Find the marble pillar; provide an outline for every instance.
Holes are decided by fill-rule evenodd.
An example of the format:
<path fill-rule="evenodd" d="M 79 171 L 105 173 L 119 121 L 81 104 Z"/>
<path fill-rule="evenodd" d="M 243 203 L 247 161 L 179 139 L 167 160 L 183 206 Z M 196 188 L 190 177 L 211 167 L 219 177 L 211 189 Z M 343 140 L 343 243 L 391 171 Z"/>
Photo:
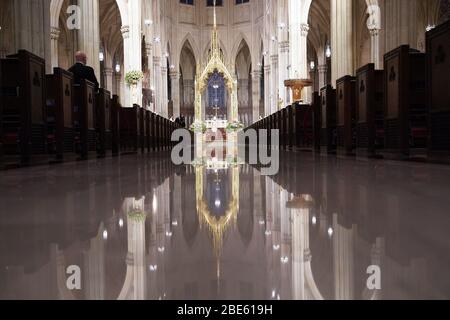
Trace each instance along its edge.
<path fill-rule="evenodd" d="M 50 35 L 51 39 L 51 68 L 53 69 L 59 66 L 59 60 L 58 43 L 60 35 L 60 29 L 56 27 L 51 27 Z"/>
<path fill-rule="evenodd" d="M 153 59 L 153 71 L 154 69 L 153 77 L 154 91 L 153 89 L 154 95 L 154 110 L 157 114 L 161 114 L 162 110 L 161 105 L 162 107 L 161 100 L 162 102 L 161 91 L 161 58 L 158 56 L 154 56 Z"/>
<path fill-rule="evenodd" d="M 162 103 L 161 108 L 162 106 L 161 114 L 162 116 L 167 118 L 168 116 L 168 87 L 167 83 L 168 75 L 168 71 L 166 66 L 161 66 L 161 75 L 162 99 Z"/>
<path fill-rule="evenodd" d="M 324 65 L 319 65 L 318 67 L 319 83 L 318 81 L 319 86 L 319 90 L 327 85 L 327 76 L 328 68 L 327 64 L 322 64 Z"/>
<path fill-rule="evenodd" d="M 81 27 L 78 31 L 78 49 L 86 53 L 88 61 L 87 62 L 94 70 L 97 78 L 100 78 L 100 63 L 99 59 L 100 45 L 100 32 L 99 9 L 99 0 L 79 0 L 79 4 L 81 12 Z"/>
<path fill-rule="evenodd" d="M 252 74 L 252 106 L 253 122 L 255 122 L 259 120 L 260 112 L 261 88 L 261 75 L 262 77 L 261 71 L 257 70 L 254 70 Z"/>
<path fill-rule="evenodd" d="M 180 74 L 179 72 L 175 70 L 171 70 L 170 75 L 172 91 L 173 111 L 173 115 L 174 119 L 175 119 L 180 116 L 180 112 L 181 108 L 180 103 Z"/>
<path fill-rule="evenodd" d="M 265 112 L 264 117 L 269 116 L 271 113 L 271 102 L 270 91 L 271 93 L 270 86 L 270 82 L 271 78 L 270 77 L 271 71 L 271 67 L 269 64 L 268 66 L 264 66 L 264 79 L 265 79 L 264 83 L 264 87 L 265 95 L 264 94 L 265 102 Z"/>
<path fill-rule="evenodd" d="M 353 23 L 353 0 L 331 0 L 331 36 L 332 58 L 332 86 L 336 87 L 336 80 L 346 75 L 352 75 L 354 71 L 353 36 L 354 36 Z"/>
<path fill-rule="evenodd" d="M 105 67 L 103 71 L 103 77 L 104 81 L 103 85 L 104 89 L 108 90 L 111 94 L 113 91 L 114 72 L 113 69 L 110 67 Z"/>
<path fill-rule="evenodd" d="M 46 72 L 49 73 L 52 71 L 51 58 L 51 53 L 50 18 L 50 0 L 35 1 L 33 0 L 13 0 L 13 5 L 14 37 L 15 47 L 11 51 L 16 52 L 21 49 L 26 50 L 37 55 L 46 60 Z"/>
<path fill-rule="evenodd" d="M 284 107 L 289 104 L 289 89 L 284 86 L 284 81 L 289 79 L 289 58 L 290 50 L 289 41 L 284 41 L 279 44 L 279 81 L 278 85 L 279 89 L 279 95 Z"/>
<path fill-rule="evenodd" d="M 279 75 L 278 70 L 279 62 L 278 55 L 272 55 L 271 58 L 271 66 L 272 70 L 271 75 L 271 86 L 270 84 L 271 92 L 271 113 L 274 113 L 278 111 L 279 89 L 278 90 L 279 80 Z"/>

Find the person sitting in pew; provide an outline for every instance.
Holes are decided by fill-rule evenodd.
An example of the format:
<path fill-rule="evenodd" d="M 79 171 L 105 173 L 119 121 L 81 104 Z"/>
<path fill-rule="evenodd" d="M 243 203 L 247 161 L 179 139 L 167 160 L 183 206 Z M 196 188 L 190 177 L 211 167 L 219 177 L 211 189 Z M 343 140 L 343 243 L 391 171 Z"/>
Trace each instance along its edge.
<path fill-rule="evenodd" d="M 74 84 L 80 84 L 80 80 L 83 79 L 87 80 L 95 84 L 95 89 L 97 93 L 99 89 L 99 83 L 97 79 L 93 68 L 86 65 L 87 63 L 87 55 L 83 52 L 80 51 L 75 54 L 76 63 L 68 70 L 74 75 Z"/>

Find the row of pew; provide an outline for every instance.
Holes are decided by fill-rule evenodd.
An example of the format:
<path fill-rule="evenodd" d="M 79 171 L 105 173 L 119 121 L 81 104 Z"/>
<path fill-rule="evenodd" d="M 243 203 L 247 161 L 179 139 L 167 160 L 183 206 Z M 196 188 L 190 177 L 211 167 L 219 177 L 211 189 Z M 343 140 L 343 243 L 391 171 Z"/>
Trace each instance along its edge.
<path fill-rule="evenodd" d="M 356 76 L 346 76 L 337 80 L 335 89 L 329 85 L 314 94 L 312 105 L 294 104 L 254 124 L 251 129 L 280 129 L 280 147 L 287 149 L 306 149 L 327 154 L 409 160 L 426 160 L 434 162 L 450 162 L 450 21 L 428 32 L 426 36 L 427 50 L 423 53 L 404 45 L 384 55 L 384 70 L 376 70 L 373 64 L 369 64 L 357 70 Z"/>
<path fill-rule="evenodd" d="M 16 54 L 8 56 L 0 62 L 0 169 L 5 169 L 40 164 L 108 157 L 140 152 L 146 152 L 169 149 L 172 145 L 171 134 L 179 125 L 137 105 L 127 108 L 122 107 L 117 96 L 111 96 L 109 91 L 100 88 L 97 93 L 93 83 L 83 79 L 79 85 L 74 84 L 73 75 L 69 72 L 56 67 L 52 74 L 45 74 L 45 60 L 29 52 L 22 50 Z"/>

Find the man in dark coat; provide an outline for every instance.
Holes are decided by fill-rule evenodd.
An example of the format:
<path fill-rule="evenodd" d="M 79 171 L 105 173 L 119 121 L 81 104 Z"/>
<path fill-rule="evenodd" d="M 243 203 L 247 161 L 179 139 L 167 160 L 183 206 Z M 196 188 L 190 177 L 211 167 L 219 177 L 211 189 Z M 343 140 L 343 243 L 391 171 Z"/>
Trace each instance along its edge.
<path fill-rule="evenodd" d="M 80 80 L 83 79 L 87 80 L 95 84 L 95 89 L 97 92 L 99 88 L 99 84 L 97 79 L 93 68 L 86 65 L 87 63 L 87 57 L 85 53 L 83 52 L 77 52 L 75 56 L 76 62 L 69 70 L 74 76 L 74 83 L 76 84 L 80 84 Z"/>

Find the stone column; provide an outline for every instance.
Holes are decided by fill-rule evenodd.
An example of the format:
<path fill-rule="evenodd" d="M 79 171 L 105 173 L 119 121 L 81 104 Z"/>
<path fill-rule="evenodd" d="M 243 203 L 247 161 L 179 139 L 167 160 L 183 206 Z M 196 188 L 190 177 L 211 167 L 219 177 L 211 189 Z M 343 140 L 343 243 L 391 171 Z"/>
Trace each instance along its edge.
<path fill-rule="evenodd" d="M 97 78 L 101 77 L 100 70 L 100 63 L 99 59 L 100 45 L 100 33 L 99 10 L 99 4 L 98 0 L 79 0 L 79 5 L 82 13 L 81 16 L 81 27 L 78 33 L 79 50 L 80 50 L 86 53 L 88 60 L 88 65 L 94 69 Z"/>
<path fill-rule="evenodd" d="M 168 97 L 167 74 L 168 71 L 166 66 L 161 66 L 161 71 L 162 91 L 162 103 L 161 108 L 162 106 L 161 114 L 162 116 L 167 118 L 168 116 Z"/>
<path fill-rule="evenodd" d="M 103 87 L 111 93 L 113 92 L 113 78 L 114 72 L 112 68 L 106 67 L 105 67 L 103 71 L 104 82 L 104 86 Z"/>
<path fill-rule="evenodd" d="M 271 64 L 272 68 L 271 77 L 271 113 L 274 113 L 278 111 L 278 107 L 279 91 L 278 86 L 279 82 L 278 67 L 278 55 L 272 55 L 271 58 Z"/>
<path fill-rule="evenodd" d="M 286 106 L 289 102 L 289 89 L 284 86 L 284 81 L 289 79 L 289 56 L 290 52 L 289 47 L 290 49 L 289 41 L 284 41 L 279 44 L 279 82 L 278 86 L 280 91 L 279 94 L 280 98 L 283 102 L 283 105 Z"/>
<path fill-rule="evenodd" d="M 255 122 L 259 120 L 260 114 L 260 104 L 261 92 L 260 88 L 261 76 L 262 76 L 261 71 L 257 70 L 254 70 L 252 74 L 252 106 L 253 122 Z"/>
<path fill-rule="evenodd" d="M 289 25 L 290 62 L 291 66 L 289 75 L 290 79 L 308 79 L 307 47 L 307 39 L 309 28 L 307 17 L 298 13 L 299 9 L 308 9 L 304 7 L 307 1 L 289 0 Z"/>
<path fill-rule="evenodd" d="M 125 79 L 125 77 L 126 73 L 130 71 L 130 57 L 128 54 L 129 50 L 130 51 L 129 47 L 130 37 L 130 31 L 129 26 L 125 25 L 124 24 L 121 28 L 122 36 L 123 36 L 124 58 L 123 79 Z M 131 100 L 131 96 L 129 88 L 124 88 L 123 96 L 121 99 L 122 103 L 122 107 L 132 107 L 132 105 L 130 105 Z"/>
<path fill-rule="evenodd" d="M 158 56 L 154 56 L 153 59 L 153 67 L 154 71 L 153 76 L 154 91 L 153 89 L 154 97 L 154 110 L 157 114 L 161 114 L 162 110 L 161 105 L 162 96 L 161 98 L 161 76 L 160 78 L 161 72 L 161 58 Z"/>
<path fill-rule="evenodd" d="M 295 45 L 292 40 L 290 45 L 294 48 L 290 51 L 291 57 L 291 78 L 308 79 L 308 70 L 307 47 L 307 40 L 309 29 L 309 25 L 306 23 L 302 23 L 297 26 L 300 29 L 298 33 L 294 32 L 295 36 L 294 37 L 297 42 Z"/>
<path fill-rule="evenodd" d="M 375 64 L 375 69 L 382 69 L 380 57 L 380 50 L 379 35 L 380 29 L 372 29 L 370 30 L 369 30 L 371 37 L 371 62 Z"/>
<path fill-rule="evenodd" d="M 50 4 L 51 0 L 44 0 L 40 1 L 30 0 L 12 0 L 14 10 L 12 19 L 13 21 L 15 44 L 15 48 L 10 48 L 10 51 L 16 52 L 21 49 L 23 49 L 33 53 L 45 59 L 46 61 L 46 72 L 51 73 L 51 51 L 50 20 Z"/>
<path fill-rule="evenodd" d="M 148 61 L 148 70 L 149 74 L 148 83 L 148 89 L 150 89 L 153 95 L 154 93 L 154 78 L 153 80 L 154 75 L 154 71 L 153 54 L 153 47 L 151 43 L 147 42 L 145 45 L 146 50 L 146 54 Z M 154 110 L 155 104 L 154 97 L 152 100 L 152 110 Z"/>
<path fill-rule="evenodd" d="M 121 29 L 124 40 L 124 75 L 131 71 L 142 71 L 142 61 L 141 57 L 142 53 L 142 38 L 141 17 L 142 13 L 141 8 L 141 1 L 128 1 L 127 5 L 128 13 L 128 21 L 122 21 L 123 25 Z M 125 107 L 132 107 L 134 102 L 132 93 L 129 87 L 127 85 L 125 97 Z M 140 82 L 137 87 L 135 92 L 137 103 L 142 106 L 142 83 Z"/>
<path fill-rule="evenodd" d="M 121 72 L 117 73 L 118 72 L 114 73 L 114 80 L 113 93 L 114 95 L 118 95 L 120 98 L 120 89 L 122 77 Z"/>
<path fill-rule="evenodd" d="M 58 43 L 60 35 L 60 29 L 56 27 L 51 27 L 50 35 L 51 39 L 51 64 L 52 62 L 51 68 L 53 69 L 59 66 L 59 58 Z"/>
<path fill-rule="evenodd" d="M 290 65 L 291 65 L 289 77 L 291 79 L 309 79 L 308 61 L 307 54 L 307 38 L 309 30 L 307 11 L 308 13 L 311 1 L 307 1 L 289 0 L 289 4 L 290 36 L 289 40 L 290 44 Z M 308 103 L 311 89 L 305 88 L 302 93 L 302 100 Z M 303 14 L 299 14 L 299 8 L 302 13 Z"/>
<path fill-rule="evenodd" d="M 327 64 L 323 64 L 318 66 L 319 82 L 319 90 L 326 86 L 327 84 L 327 76 L 328 68 Z"/>
<path fill-rule="evenodd" d="M 177 70 L 172 70 L 170 73 L 171 82 L 172 90 L 173 111 L 174 120 L 175 119 L 180 116 L 180 107 L 181 109 L 180 102 L 180 74 Z"/>
<path fill-rule="evenodd" d="M 353 47 L 353 0 L 331 0 L 331 25 L 332 69 L 332 86 L 336 87 L 336 80 L 346 75 L 352 75 L 354 70 Z"/>
<path fill-rule="evenodd" d="M 269 64 L 268 66 L 264 66 L 264 74 L 265 72 L 264 79 L 265 79 L 264 84 L 265 88 L 264 89 L 265 93 L 264 98 L 265 96 L 265 112 L 264 117 L 269 116 L 271 113 L 271 106 L 270 87 L 270 82 L 271 80 L 270 75 L 271 71 L 271 67 Z"/>
<path fill-rule="evenodd" d="M 375 69 L 381 69 L 380 52 L 379 34 L 381 29 L 381 11 L 379 5 L 368 5 L 367 12 L 369 15 L 367 22 L 367 27 L 370 33 L 371 39 L 371 62 L 375 64 Z"/>
<path fill-rule="evenodd" d="M 388 32 L 384 32 L 385 44 L 384 52 L 388 52 L 402 45 L 408 44 L 415 48 L 417 43 L 418 35 L 418 16 L 417 14 L 419 1 L 411 0 L 396 0 L 394 1 L 384 1 L 384 8 L 385 16 L 383 20 L 385 24 L 384 27 Z"/>

